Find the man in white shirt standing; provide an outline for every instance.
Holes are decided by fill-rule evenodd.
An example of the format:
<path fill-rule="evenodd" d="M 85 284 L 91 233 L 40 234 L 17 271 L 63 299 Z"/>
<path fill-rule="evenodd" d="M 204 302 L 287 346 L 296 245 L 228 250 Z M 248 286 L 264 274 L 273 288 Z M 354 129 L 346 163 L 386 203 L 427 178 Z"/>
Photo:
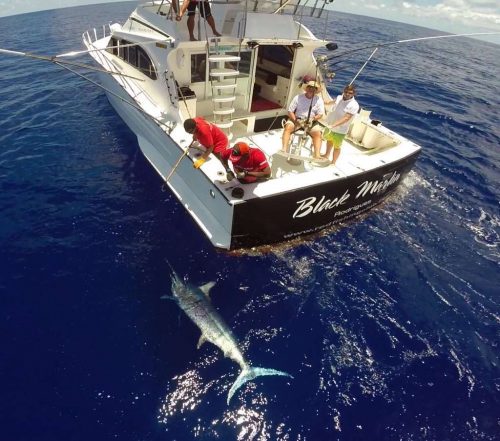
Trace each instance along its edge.
<path fill-rule="evenodd" d="M 289 119 L 285 123 L 282 140 L 282 151 L 288 152 L 290 137 L 292 133 L 300 128 L 304 128 L 312 139 L 314 148 L 314 157 L 319 159 L 322 140 L 321 135 L 321 128 L 317 121 L 322 118 L 325 112 L 323 99 L 318 95 L 320 91 L 320 83 L 313 81 L 308 81 L 305 85 L 305 92 L 294 97 L 292 100 L 288 109 L 288 115 Z"/>
<path fill-rule="evenodd" d="M 327 126 L 323 132 L 323 139 L 327 141 L 327 149 L 323 157 L 329 159 L 332 148 L 334 148 L 332 164 L 335 164 L 340 154 L 342 142 L 348 130 L 352 118 L 359 110 L 359 105 L 354 97 L 356 93 L 354 85 L 348 85 L 343 89 L 343 94 L 338 96 L 333 103 L 333 110 L 329 114 L 327 118 Z"/>

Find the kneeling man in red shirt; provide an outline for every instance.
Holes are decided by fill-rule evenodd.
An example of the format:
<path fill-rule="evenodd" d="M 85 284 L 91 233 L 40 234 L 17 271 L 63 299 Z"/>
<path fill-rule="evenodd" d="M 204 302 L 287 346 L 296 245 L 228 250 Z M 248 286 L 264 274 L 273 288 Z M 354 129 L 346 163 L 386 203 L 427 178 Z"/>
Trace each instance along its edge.
<path fill-rule="evenodd" d="M 228 159 L 232 163 L 236 176 L 241 183 L 250 183 L 268 179 L 271 175 L 271 169 L 264 154 L 260 149 L 251 147 L 247 144 L 243 142 L 239 142 L 234 145 L 232 149 L 227 149 L 220 153 L 221 160 L 225 165 L 227 171 L 228 168 Z M 228 172 L 228 179 L 232 177 L 232 173 Z"/>

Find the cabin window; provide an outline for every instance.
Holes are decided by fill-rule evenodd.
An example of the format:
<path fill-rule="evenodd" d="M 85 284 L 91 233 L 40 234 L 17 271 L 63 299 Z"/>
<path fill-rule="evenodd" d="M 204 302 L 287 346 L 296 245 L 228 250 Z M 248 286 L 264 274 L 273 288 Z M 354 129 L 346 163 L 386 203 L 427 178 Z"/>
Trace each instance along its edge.
<path fill-rule="evenodd" d="M 200 54 L 191 54 L 191 83 L 200 82 L 205 82 L 206 70 L 206 53 Z"/>
<path fill-rule="evenodd" d="M 126 61 L 133 66 L 136 66 L 137 68 L 137 46 L 129 46 L 128 49 L 128 57 Z"/>
<path fill-rule="evenodd" d="M 128 55 L 128 48 L 122 46 L 127 42 L 123 40 L 118 40 L 118 46 L 119 44 L 118 51 L 118 56 L 122 59 L 126 59 L 125 52 L 126 49 Z"/>
<path fill-rule="evenodd" d="M 156 71 L 153 63 L 144 49 L 136 45 L 127 46 L 133 44 L 126 40 L 118 40 L 111 38 L 109 46 L 116 45 L 120 46 L 116 49 L 106 49 L 110 52 L 113 51 L 112 53 L 119 56 L 122 59 L 138 69 L 145 75 L 154 80 L 157 79 Z"/>
<path fill-rule="evenodd" d="M 152 79 L 156 80 L 157 78 L 156 72 L 153 64 L 151 60 L 142 47 L 137 47 L 137 66 L 140 71 L 144 74 Z"/>
<path fill-rule="evenodd" d="M 286 78 L 290 77 L 289 73 L 292 66 L 294 55 L 294 49 L 290 46 L 264 45 L 259 47 L 259 51 L 258 56 L 259 60 L 258 65 L 262 65 L 271 63 L 275 65 L 281 66 L 285 69 L 280 70 L 279 74 Z"/>
<path fill-rule="evenodd" d="M 118 44 L 118 40 L 115 38 L 111 38 L 108 44 L 107 51 L 107 52 L 111 53 L 116 56 L 118 55 L 118 48 L 116 47 Z"/>

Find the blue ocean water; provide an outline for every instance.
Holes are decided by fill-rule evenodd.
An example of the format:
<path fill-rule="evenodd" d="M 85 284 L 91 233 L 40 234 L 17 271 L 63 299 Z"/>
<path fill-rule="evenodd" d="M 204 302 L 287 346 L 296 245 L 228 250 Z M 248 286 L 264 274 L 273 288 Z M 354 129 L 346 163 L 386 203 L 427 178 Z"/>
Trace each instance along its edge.
<path fill-rule="evenodd" d="M 141 154 L 135 138 L 111 107 L 101 89 L 50 63 L 0 55 L 0 256 L 1 260 L 0 299 L 0 431 L 4 440 L 213 440 L 493 440 L 499 438 L 499 266 L 500 218 L 499 207 L 500 113 L 499 46 L 466 38 L 403 44 L 381 49 L 357 81 L 359 102 L 376 118 L 424 147 L 415 168 L 392 199 L 356 223 L 291 245 L 271 247 L 267 252 L 227 253 L 216 251 L 169 192 L 162 191 L 161 180 Z M 0 48 L 52 55 L 81 48 L 81 32 L 108 22 L 123 22 L 134 7 L 132 2 L 64 9 L 0 18 Z M 227 391 L 238 373 L 237 366 L 210 343 L 196 350 L 199 331 L 174 303 L 159 298 L 170 293 L 169 264 L 196 286 L 216 280 L 211 299 L 239 339 L 246 355 L 254 364 L 287 371 L 295 378 L 267 377 L 246 384 L 226 406 Z M 371 51 L 340 55 L 366 44 L 435 35 L 436 31 L 365 17 L 337 13 L 327 28 L 328 37 L 339 43 L 339 71 L 330 89 L 336 93 L 358 70 Z M 325 26 L 311 21 L 310 27 L 322 38 Z"/>

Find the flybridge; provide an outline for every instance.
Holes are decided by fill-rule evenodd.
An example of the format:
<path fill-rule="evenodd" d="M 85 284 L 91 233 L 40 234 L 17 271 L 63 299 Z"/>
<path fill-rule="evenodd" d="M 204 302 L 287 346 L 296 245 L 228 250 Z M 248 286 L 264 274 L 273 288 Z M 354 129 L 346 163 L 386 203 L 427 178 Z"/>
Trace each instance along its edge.
<path fill-rule="evenodd" d="M 211 11 L 219 29 L 224 36 L 232 36 L 238 38 L 250 37 L 269 38 L 307 38 L 307 34 L 300 36 L 306 30 L 299 26 L 303 17 L 327 18 L 329 10 L 325 8 L 332 1 L 328 0 L 317 0 L 309 5 L 309 1 L 294 0 L 270 1 L 266 0 L 215 0 L 210 2 Z M 157 31 L 165 28 L 165 22 L 176 24 L 176 16 L 182 2 L 162 0 L 144 3 L 138 6 L 129 19 L 129 23 L 135 20 L 141 23 L 148 23 L 148 27 Z M 261 17 L 265 15 L 273 15 L 273 23 L 269 26 L 255 18 L 251 19 L 252 15 Z M 201 21 L 197 24 L 198 30 L 205 28 L 206 24 Z M 281 29 L 280 35 L 274 35 L 271 31 L 275 33 Z M 271 35 L 268 37 L 263 36 L 266 32 Z M 283 17 L 289 17 L 288 21 Z M 184 28 L 185 23 L 181 23 Z"/>
<path fill-rule="evenodd" d="M 241 10 L 251 12 L 278 14 L 305 15 L 317 18 L 321 17 L 327 5 L 333 3 L 334 0 L 316 0 L 312 2 L 300 0 L 282 0 L 278 1 L 274 0 L 212 0 L 210 5 L 215 6 L 220 5 L 235 10 Z M 167 16 L 173 11 L 169 10 L 179 10 L 182 3 L 176 0 L 157 0 L 144 3 L 144 6 L 157 8 L 156 14 Z"/>

